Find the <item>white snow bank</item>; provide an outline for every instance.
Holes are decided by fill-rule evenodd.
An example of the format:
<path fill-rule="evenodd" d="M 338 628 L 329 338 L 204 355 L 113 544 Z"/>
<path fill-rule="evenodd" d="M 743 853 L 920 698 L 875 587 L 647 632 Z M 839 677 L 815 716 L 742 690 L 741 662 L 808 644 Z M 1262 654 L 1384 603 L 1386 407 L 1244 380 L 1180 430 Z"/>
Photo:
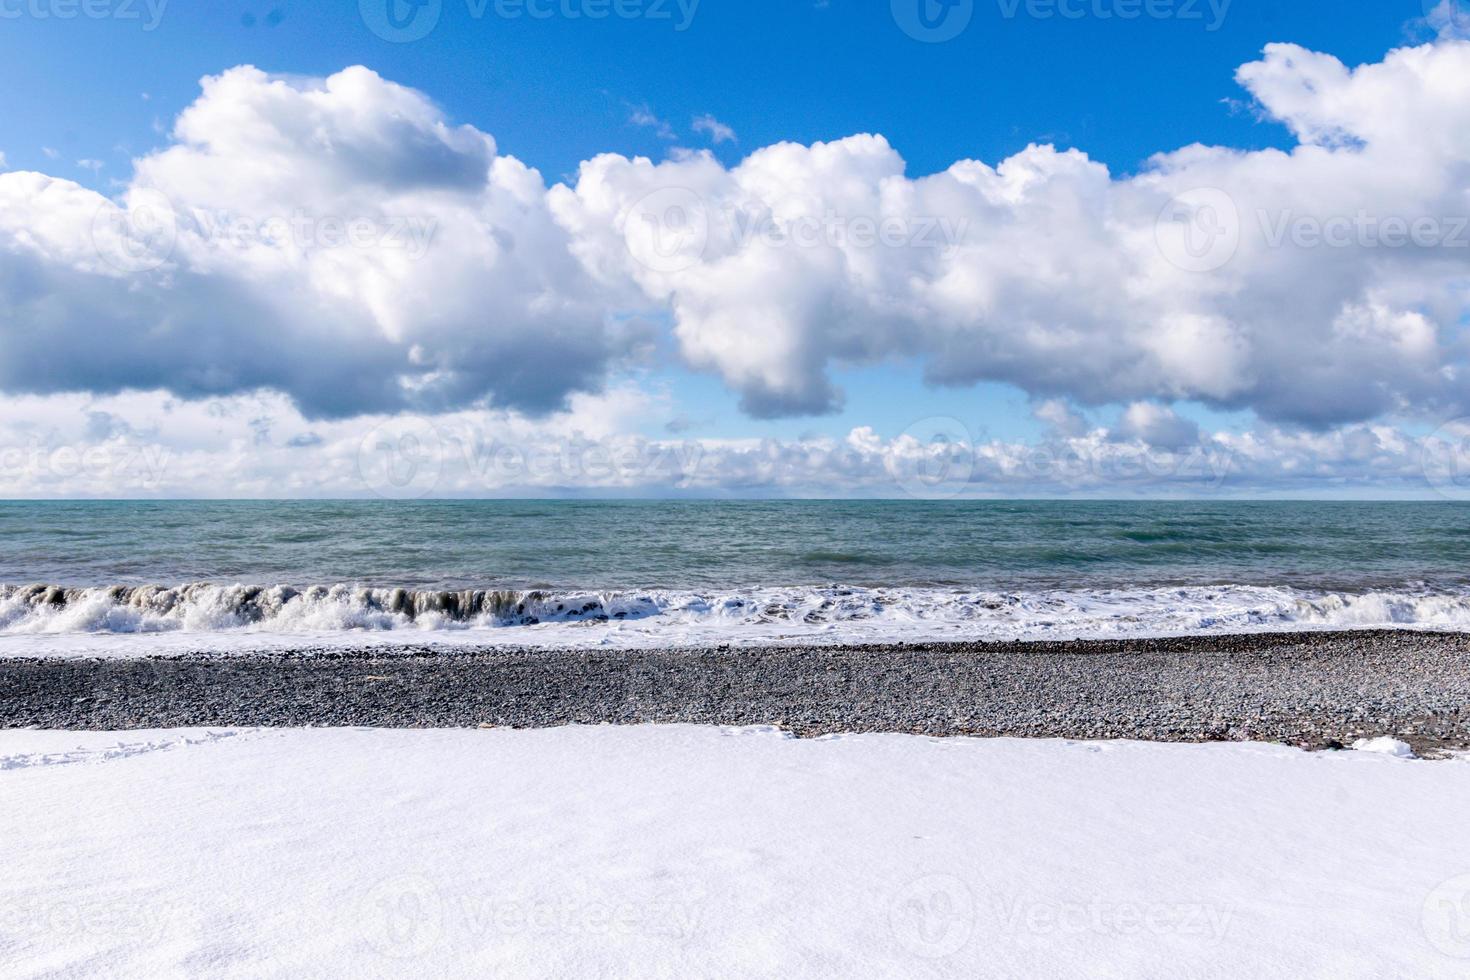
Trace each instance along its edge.
<path fill-rule="evenodd" d="M 101 734 L 0 732 L 0 972 L 7 976 L 736 976 L 1464 977 L 1470 969 L 1470 859 L 1463 822 L 1470 805 L 1470 766 L 1360 753 L 1312 754 L 1266 745 L 1183 746 L 866 736 L 799 742 L 769 731 L 639 727 L 519 732 L 252 731 Z"/>
<path fill-rule="evenodd" d="M 1413 758 L 1414 754 L 1411 746 L 1406 742 L 1386 736 L 1367 739 L 1360 739 L 1354 742 L 1352 748 L 1356 751 L 1383 754 L 1403 758 Z"/>

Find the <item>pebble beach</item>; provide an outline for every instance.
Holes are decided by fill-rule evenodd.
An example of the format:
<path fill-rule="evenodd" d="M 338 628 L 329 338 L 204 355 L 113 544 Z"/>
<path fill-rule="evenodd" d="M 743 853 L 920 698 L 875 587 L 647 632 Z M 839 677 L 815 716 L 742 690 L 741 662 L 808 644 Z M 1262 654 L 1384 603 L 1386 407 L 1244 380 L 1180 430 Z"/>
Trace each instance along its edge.
<path fill-rule="evenodd" d="M 1138 640 L 873 646 L 737 647 L 618 651 L 501 649 L 474 651 L 403 647 L 371 653 L 307 648 L 285 653 L 117 659 L 21 659 L 0 661 L 0 728 L 115 730 L 205 727 L 516 728 L 634 724 L 772 725 L 804 738 L 849 732 L 959 736 L 1141 740 L 1166 742 L 1269 741 L 1325 750 L 1380 735 L 1403 739 L 1423 757 L 1470 747 L 1470 635 L 1398 631 L 1359 631 Z"/>

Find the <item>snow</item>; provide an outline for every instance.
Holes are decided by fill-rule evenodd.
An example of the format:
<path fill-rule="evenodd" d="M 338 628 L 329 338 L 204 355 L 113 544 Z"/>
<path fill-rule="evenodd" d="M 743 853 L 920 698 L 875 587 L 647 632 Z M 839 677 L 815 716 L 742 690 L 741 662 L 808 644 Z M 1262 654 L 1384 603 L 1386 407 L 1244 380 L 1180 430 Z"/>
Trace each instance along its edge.
<path fill-rule="evenodd" d="M 798 741 L 766 729 L 642 727 L 531 731 L 184 731 L 99 734 L 20 731 L 0 734 L 0 976 L 385 976 L 1096 977 L 1463 977 L 1470 973 L 1470 854 L 1463 818 L 1470 809 L 1470 761 L 1422 762 L 1369 751 L 1314 754 L 1259 743 L 1200 746 L 860 736 Z"/>
<path fill-rule="evenodd" d="M 1414 754 L 1412 747 L 1406 742 L 1387 736 L 1382 736 L 1369 739 L 1360 739 L 1354 742 L 1352 749 L 1356 751 L 1383 754 L 1403 758 L 1413 758 Z"/>

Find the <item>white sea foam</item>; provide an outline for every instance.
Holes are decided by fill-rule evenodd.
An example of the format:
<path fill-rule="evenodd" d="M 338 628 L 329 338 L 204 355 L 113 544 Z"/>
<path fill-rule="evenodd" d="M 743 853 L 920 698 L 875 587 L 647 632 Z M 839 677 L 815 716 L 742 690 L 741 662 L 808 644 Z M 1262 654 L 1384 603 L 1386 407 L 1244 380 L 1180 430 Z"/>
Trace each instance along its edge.
<path fill-rule="evenodd" d="M 489 645 L 642 647 L 792 642 L 855 643 L 1026 638 L 1045 639 L 1127 637 L 1381 627 L 1470 630 L 1470 590 L 1412 588 L 1358 592 L 1317 592 L 1280 587 L 1238 586 L 998 592 L 939 589 L 776 588 L 720 591 L 522 592 L 416 592 L 335 585 L 305 589 L 199 584 L 174 588 L 55 589 L 37 586 L 0 588 L 0 655 L 105 654 L 187 650 L 220 651 L 300 646 Z"/>

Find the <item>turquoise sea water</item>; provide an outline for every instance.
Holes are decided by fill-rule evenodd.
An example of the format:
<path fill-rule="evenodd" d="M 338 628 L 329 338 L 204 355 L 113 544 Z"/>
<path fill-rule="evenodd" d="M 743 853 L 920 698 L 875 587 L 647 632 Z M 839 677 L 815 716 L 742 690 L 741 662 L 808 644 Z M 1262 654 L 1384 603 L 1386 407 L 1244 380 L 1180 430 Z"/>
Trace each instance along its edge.
<path fill-rule="evenodd" d="M 928 502 L 560 502 L 478 501 L 470 502 L 0 502 L 0 582 L 82 586 L 233 581 L 301 586 L 341 582 L 424 589 L 513 588 L 624 589 L 825 585 L 1015 588 L 1044 586 L 1087 587 L 1222 583 L 1329 587 L 1470 582 L 1470 506 L 1450 503 Z"/>
<path fill-rule="evenodd" d="M 0 637 L 289 634 L 380 635 L 411 630 L 552 643 L 668 643 L 733 637 L 760 640 L 1147 634 L 1251 629 L 1380 626 L 1470 628 L 1470 506 L 1456 503 L 1280 502 L 494 502 L 0 502 Z"/>

